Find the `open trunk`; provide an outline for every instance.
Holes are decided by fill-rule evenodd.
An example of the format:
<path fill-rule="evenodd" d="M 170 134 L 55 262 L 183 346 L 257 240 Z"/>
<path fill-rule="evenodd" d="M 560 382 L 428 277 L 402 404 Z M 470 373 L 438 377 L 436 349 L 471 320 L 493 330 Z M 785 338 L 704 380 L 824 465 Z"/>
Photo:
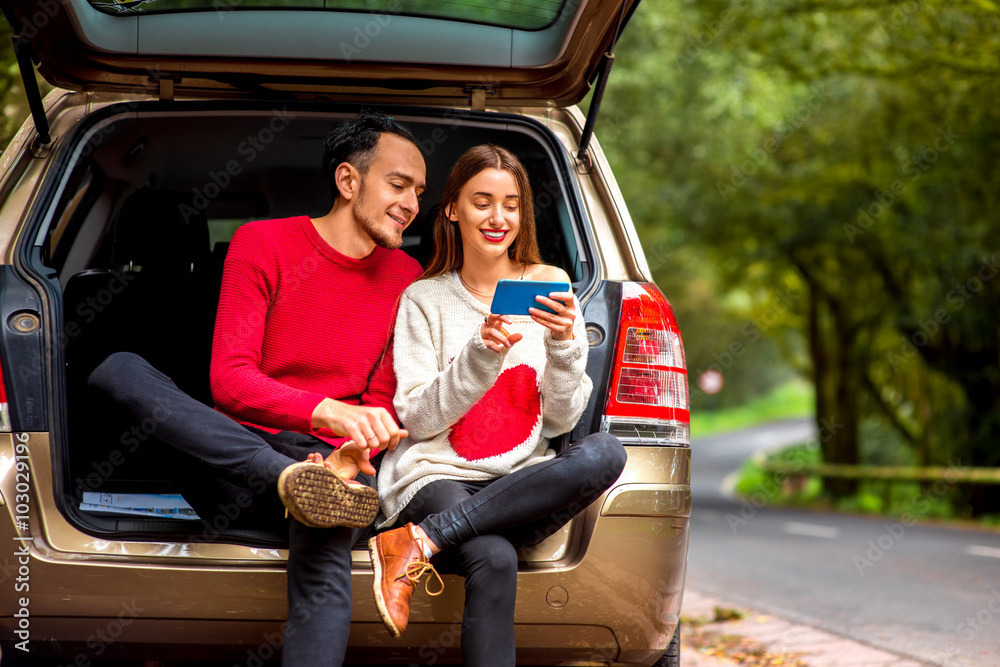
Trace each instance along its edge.
<path fill-rule="evenodd" d="M 283 536 L 234 526 L 220 514 L 209 521 L 117 516 L 80 510 L 84 492 L 190 494 L 185 482 L 193 462 L 156 440 L 157 414 L 134 425 L 91 398 L 86 381 L 92 370 L 113 351 L 137 352 L 196 399 L 212 406 L 208 377 L 212 332 L 224 259 L 231 236 L 239 225 L 250 220 L 327 213 L 332 200 L 320 166 L 323 140 L 333 126 L 357 110 L 304 104 L 136 102 L 113 105 L 90 115 L 56 148 L 62 159 L 43 187 L 54 188 L 51 210 L 37 211 L 33 271 L 49 276 L 51 315 L 59 333 L 52 360 L 59 408 L 52 425 L 54 482 L 61 513 L 80 529 L 97 536 L 164 541 L 218 540 L 251 545 L 282 546 Z M 539 243 L 544 261 L 566 269 L 582 297 L 605 291 L 593 269 L 593 248 L 566 154 L 548 128 L 523 116 L 397 108 L 387 110 L 414 130 L 427 161 L 428 184 L 419 215 L 405 235 L 404 250 L 424 264 L 432 253 L 431 225 L 447 171 L 466 147 L 492 141 L 512 149 L 524 161 L 534 188 Z M 596 430 L 605 392 L 598 384 L 587 414 L 573 435 Z M 547 544 L 537 556 L 543 560 L 564 556 L 573 532 L 568 529 Z M 597 380 L 608 375 L 599 356 L 592 361 L 591 376 Z"/>

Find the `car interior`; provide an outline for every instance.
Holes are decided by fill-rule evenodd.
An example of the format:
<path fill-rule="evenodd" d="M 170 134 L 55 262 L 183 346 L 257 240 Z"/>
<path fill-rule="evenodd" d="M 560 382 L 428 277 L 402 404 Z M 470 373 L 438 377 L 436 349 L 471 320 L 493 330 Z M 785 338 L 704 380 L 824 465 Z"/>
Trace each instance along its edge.
<path fill-rule="evenodd" d="M 307 105 L 290 110 L 262 106 L 222 109 L 218 104 L 160 109 L 153 103 L 108 110 L 77 130 L 77 140 L 63 162 L 59 195 L 45 232 L 42 262 L 62 287 L 62 315 L 57 362 L 65 366 L 65 421 L 53 431 L 62 462 L 63 509 L 87 532 L 184 540 L 202 529 L 189 520 L 91 514 L 78 509 L 85 490 L 106 493 L 182 493 L 184 469 L 191 463 L 147 432 L 139 433 L 90 397 L 86 381 L 92 370 L 113 351 L 138 353 L 199 401 L 213 406 L 208 380 L 212 333 L 223 266 L 230 239 L 238 225 L 257 219 L 326 214 L 332 201 L 321 167 L 323 141 L 333 127 L 357 110 L 317 111 Z M 462 152 L 473 144 L 493 142 L 511 149 L 523 162 L 533 183 L 538 238 L 543 260 L 566 269 L 578 291 L 592 276 L 585 226 L 577 222 L 582 207 L 567 172 L 571 163 L 551 134 L 521 117 L 495 115 L 463 120 L 409 110 L 395 115 L 415 132 L 427 164 L 427 184 L 419 215 L 406 232 L 402 249 L 425 265 L 432 252 L 432 222 L 448 170 Z M 226 538 L 253 544 L 281 544 L 283 537 L 262 531 L 229 529 Z"/>

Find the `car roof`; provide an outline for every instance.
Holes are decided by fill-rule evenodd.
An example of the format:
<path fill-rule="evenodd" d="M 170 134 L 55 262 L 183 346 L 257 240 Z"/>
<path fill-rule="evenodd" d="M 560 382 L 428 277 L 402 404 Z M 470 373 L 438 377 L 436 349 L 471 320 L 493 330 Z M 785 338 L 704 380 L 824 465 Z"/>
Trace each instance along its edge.
<path fill-rule="evenodd" d="M 603 54 L 610 49 L 639 0 L 475 0 L 470 3 L 388 0 L 53 0 L 1 0 L 0 4 L 14 31 L 28 38 L 38 58 L 40 72 L 51 84 L 72 89 L 132 92 L 168 87 L 177 96 L 225 98 L 242 97 L 327 100 L 465 106 L 478 95 L 492 106 L 571 105 L 585 97 Z"/>

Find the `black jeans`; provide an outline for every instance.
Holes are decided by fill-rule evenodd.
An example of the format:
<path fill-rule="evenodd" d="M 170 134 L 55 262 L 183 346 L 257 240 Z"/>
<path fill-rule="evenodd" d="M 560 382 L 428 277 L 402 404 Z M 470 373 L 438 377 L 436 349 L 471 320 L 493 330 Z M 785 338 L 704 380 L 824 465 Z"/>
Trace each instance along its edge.
<path fill-rule="evenodd" d="M 327 456 L 334 448 L 312 435 L 285 431 L 273 434 L 246 427 L 185 394 L 166 376 L 135 354 L 119 352 L 108 357 L 90 376 L 89 385 L 96 398 L 113 402 L 133 424 L 157 414 L 156 438 L 191 457 L 185 496 L 209 525 L 221 513 L 227 514 L 228 525 L 255 527 L 283 531 L 287 525 L 289 543 L 288 574 L 288 620 L 285 630 L 281 664 L 288 666 L 340 665 L 344 660 L 351 617 L 351 547 L 373 530 L 344 528 L 318 529 L 306 527 L 294 519 L 284 520 L 284 509 L 277 494 L 277 481 L 282 469 L 316 451 Z M 373 479 L 361 474 L 357 481 L 374 487 Z"/>
<path fill-rule="evenodd" d="M 417 523 L 442 550 L 431 561 L 440 571 L 465 576 L 466 600 L 462 627 L 461 650 L 465 667 L 515 665 L 514 610 L 517 581 L 517 561 L 516 548 L 536 544 L 555 533 L 602 494 L 622 474 L 627 458 L 624 448 L 615 437 L 599 432 L 586 437 L 568 447 L 554 458 L 493 480 L 478 482 L 451 480 L 439 480 L 424 486 L 401 513 L 399 521 Z"/>

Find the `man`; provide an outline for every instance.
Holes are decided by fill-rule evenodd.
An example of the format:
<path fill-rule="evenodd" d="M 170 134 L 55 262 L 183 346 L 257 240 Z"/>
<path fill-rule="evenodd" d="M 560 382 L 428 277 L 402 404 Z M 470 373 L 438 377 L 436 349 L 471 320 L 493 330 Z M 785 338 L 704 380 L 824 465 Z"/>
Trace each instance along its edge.
<path fill-rule="evenodd" d="M 425 186 L 425 164 L 411 132 L 388 116 L 364 112 L 327 138 L 323 164 L 335 200 L 331 211 L 320 218 L 301 217 L 246 223 L 233 237 L 225 263 L 212 353 L 211 382 L 215 411 L 181 392 L 173 382 L 136 355 L 120 352 L 108 358 L 90 377 L 91 389 L 117 403 L 132 420 L 140 420 L 159 407 L 171 417 L 157 428 L 157 438 L 197 460 L 192 469 L 205 473 L 192 484 L 191 500 L 204 520 L 226 498 L 253 496 L 253 504 L 240 519 L 243 524 L 268 527 L 290 512 L 288 576 L 289 613 L 283 652 L 283 665 L 340 664 L 344 659 L 351 615 L 351 548 L 368 528 L 378 507 L 369 455 L 374 449 L 393 448 L 407 433 L 398 427 L 391 405 L 395 388 L 390 341 L 399 294 L 421 273 L 420 265 L 399 250 L 403 231 L 418 213 L 418 198 Z"/>

